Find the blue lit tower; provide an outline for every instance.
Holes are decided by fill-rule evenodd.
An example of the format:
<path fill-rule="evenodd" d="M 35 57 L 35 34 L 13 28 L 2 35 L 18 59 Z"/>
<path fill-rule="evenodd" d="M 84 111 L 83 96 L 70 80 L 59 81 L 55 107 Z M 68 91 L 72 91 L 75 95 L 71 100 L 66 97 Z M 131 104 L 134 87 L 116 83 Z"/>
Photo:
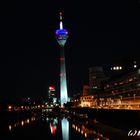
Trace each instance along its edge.
<path fill-rule="evenodd" d="M 67 103 L 68 99 L 67 87 L 66 74 L 65 59 L 64 48 L 66 41 L 68 37 L 68 31 L 65 29 L 63 29 L 62 14 L 60 11 L 60 26 L 58 30 L 56 30 L 56 31 L 55 35 L 56 33 L 57 42 L 59 43 L 60 47 L 60 99 L 61 105 L 62 107 L 64 103 Z"/>

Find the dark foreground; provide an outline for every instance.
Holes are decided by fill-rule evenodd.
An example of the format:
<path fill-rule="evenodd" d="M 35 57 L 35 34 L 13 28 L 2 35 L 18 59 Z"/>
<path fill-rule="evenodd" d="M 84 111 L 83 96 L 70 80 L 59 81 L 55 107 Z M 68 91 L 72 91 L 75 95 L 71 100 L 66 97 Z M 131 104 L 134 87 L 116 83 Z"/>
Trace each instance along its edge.
<path fill-rule="evenodd" d="M 30 138 L 37 139 L 58 140 L 127 140 L 140 139 L 140 136 L 128 136 L 129 131 L 126 129 L 121 128 L 123 127 L 117 127 L 120 125 L 115 126 L 112 121 L 110 122 L 106 118 L 106 123 L 102 122 L 96 118 L 80 116 L 71 115 L 70 113 L 65 113 L 65 111 L 46 109 L 40 111 L 26 112 L 21 112 L 17 113 L 7 112 L 0 113 L 0 139 L 6 140 L 10 140 L 12 139 L 16 140 L 27 139 L 32 139 Z M 138 126 L 136 129 L 138 130 Z"/>

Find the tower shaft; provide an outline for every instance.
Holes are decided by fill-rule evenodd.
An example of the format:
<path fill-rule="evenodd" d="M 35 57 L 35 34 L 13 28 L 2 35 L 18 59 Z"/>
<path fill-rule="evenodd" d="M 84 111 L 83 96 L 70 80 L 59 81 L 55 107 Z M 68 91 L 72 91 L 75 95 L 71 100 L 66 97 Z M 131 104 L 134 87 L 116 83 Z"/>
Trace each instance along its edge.
<path fill-rule="evenodd" d="M 68 99 L 67 86 L 66 71 L 65 60 L 64 47 L 60 47 L 60 95 L 61 105 L 62 107 L 65 102 L 66 104 Z"/>

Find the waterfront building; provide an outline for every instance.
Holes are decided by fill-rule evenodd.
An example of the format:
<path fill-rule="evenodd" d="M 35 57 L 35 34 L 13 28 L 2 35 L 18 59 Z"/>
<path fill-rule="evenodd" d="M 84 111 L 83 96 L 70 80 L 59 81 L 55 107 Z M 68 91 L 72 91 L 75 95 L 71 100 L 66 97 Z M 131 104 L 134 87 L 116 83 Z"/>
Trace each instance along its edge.
<path fill-rule="evenodd" d="M 140 105 L 140 69 L 135 69 L 134 71 L 126 74 L 124 74 L 118 77 L 114 78 L 113 78 L 104 83 L 104 93 L 101 98 L 102 98 L 107 101 L 107 105 L 109 101 L 110 103 L 108 104 L 116 104 L 133 105 Z"/>
<path fill-rule="evenodd" d="M 80 99 L 80 106 L 83 107 L 92 107 L 97 105 L 97 100 L 93 97 L 95 96 L 89 95 L 85 96 L 81 96 Z"/>

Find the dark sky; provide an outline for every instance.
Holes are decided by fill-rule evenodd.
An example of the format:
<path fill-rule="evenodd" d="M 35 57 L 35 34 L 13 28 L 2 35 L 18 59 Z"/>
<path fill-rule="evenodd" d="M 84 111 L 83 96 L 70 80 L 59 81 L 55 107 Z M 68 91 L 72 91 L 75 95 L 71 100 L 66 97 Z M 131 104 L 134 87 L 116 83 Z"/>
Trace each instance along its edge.
<path fill-rule="evenodd" d="M 55 85 L 57 89 L 57 94 L 59 94 L 59 48 L 54 35 L 55 31 L 59 26 L 59 18 L 58 14 L 61 10 L 64 14 L 63 20 L 64 26 L 69 32 L 69 36 L 65 48 L 67 69 L 68 89 L 70 95 L 81 91 L 83 84 L 88 84 L 88 69 L 90 66 L 101 65 L 107 65 L 111 63 L 113 59 L 117 58 L 134 56 L 139 54 L 140 41 L 139 37 L 140 21 L 140 1 L 136 0 L 114 1 L 110 0 L 84 1 L 76 2 L 76 0 L 67 1 L 65 0 L 37 1 L 29 1 L 7 2 L 1 3 L 1 13 L 0 20 L 1 24 L 0 29 L 1 39 L 0 43 L 1 49 L 1 80 L 2 86 L 0 96 L 0 98 L 15 98 L 15 99 L 29 96 L 39 98 L 46 97 L 48 85 L 52 84 Z"/>

